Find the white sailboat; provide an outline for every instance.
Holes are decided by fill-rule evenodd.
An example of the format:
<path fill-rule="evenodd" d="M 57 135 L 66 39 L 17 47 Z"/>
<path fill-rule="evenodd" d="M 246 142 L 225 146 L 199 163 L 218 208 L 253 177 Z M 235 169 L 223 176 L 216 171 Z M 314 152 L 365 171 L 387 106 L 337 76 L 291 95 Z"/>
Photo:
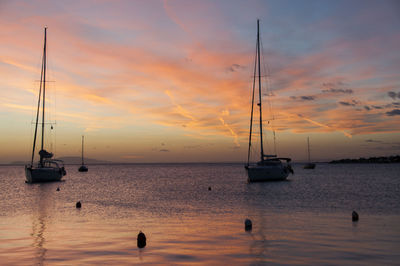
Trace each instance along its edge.
<path fill-rule="evenodd" d="M 252 102 L 250 124 L 248 155 L 248 159 L 245 168 L 247 172 L 249 182 L 268 181 L 275 181 L 287 179 L 289 173 L 293 173 L 290 163 L 291 159 L 289 158 L 280 158 L 275 155 L 268 155 L 264 154 L 263 141 L 262 111 L 262 98 L 261 87 L 260 44 L 259 24 L 259 20 L 257 20 L 257 33 L 256 56 L 253 82 L 252 97 Z M 252 141 L 253 120 L 254 106 L 256 83 L 256 76 L 258 80 L 258 84 L 259 102 L 256 104 L 259 108 L 259 121 L 260 127 L 259 131 L 260 139 L 260 162 L 253 164 L 250 163 L 250 156 Z"/>
<path fill-rule="evenodd" d="M 316 165 L 316 164 L 311 162 L 310 157 L 310 151 L 309 136 L 307 139 L 308 155 L 308 163 L 303 166 L 304 169 L 314 169 Z"/>
<path fill-rule="evenodd" d="M 44 149 L 44 143 L 45 137 L 44 133 L 45 117 L 45 110 L 46 88 L 46 53 L 47 31 L 47 27 L 45 27 L 44 32 L 44 43 L 42 63 L 39 96 L 36 117 L 35 130 L 34 134 L 32 155 L 31 160 L 31 164 L 25 165 L 25 169 L 26 181 L 29 183 L 43 182 L 60 181 L 61 179 L 66 173 L 63 162 L 64 161 L 53 159 L 52 160 L 53 154 L 49 152 Z M 42 113 L 41 126 L 41 148 L 39 152 L 40 160 L 34 165 L 34 159 L 37 135 L 39 120 L 40 108 Z M 42 109 L 40 107 L 42 100 Z"/>
<path fill-rule="evenodd" d="M 80 172 L 87 172 L 88 170 L 87 166 L 84 165 L 84 137 L 82 134 L 82 163 L 78 170 Z"/>

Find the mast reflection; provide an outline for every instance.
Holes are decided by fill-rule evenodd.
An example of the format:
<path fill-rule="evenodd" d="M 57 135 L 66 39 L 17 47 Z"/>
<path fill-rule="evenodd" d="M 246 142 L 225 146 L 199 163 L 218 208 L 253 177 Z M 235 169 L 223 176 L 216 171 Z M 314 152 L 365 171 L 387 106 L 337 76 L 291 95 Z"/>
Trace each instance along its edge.
<path fill-rule="evenodd" d="M 52 217 L 48 215 L 49 207 L 50 202 L 54 202 L 52 198 L 54 189 L 54 184 L 49 184 L 44 183 L 40 184 L 36 184 L 34 189 L 36 193 L 35 201 L 32 204 L 32 232 L 33 244 L 32 244 L 35 249 L 35 265 L 43 265 L 46 258 L 47 249 L 46 246 L 46 232 L 48 221 Z"/>

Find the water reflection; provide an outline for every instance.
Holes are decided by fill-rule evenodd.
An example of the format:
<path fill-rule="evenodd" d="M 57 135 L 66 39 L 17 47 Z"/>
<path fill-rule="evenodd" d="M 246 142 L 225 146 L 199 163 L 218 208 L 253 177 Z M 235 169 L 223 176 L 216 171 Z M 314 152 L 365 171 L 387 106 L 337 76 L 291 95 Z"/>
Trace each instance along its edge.
<path fill-rule="evenodd" d="M 253 216 L 257 222 L 256 229 L 253 227 L 253 230 L 247 232 L 251 238 L 251 240 L 249 243 L 249 254 L 250 254 L 253 259 L 254 257 L 253 263 L 258 263 L 265 262 L 265 260 L 267 256 L 267 249 L 268 241 L 266 235 L 267 234 L 266 230 L 266 226 L 265 215 L 263 215 L 263 211 L 260 209 L 256 212 L 252 212 L 255 214 L 251 216 Z"/>
<path fill-rule="evenodd" d="M 246 184 L 245 179 L 237 174 L 242 168 L 227 166 L 141 166 L 99 166 L 86 176 L 71 174 L 68 182 L 61 183 L 26 185 L 10 174 L 0 174 L 2 219 L 0 225 L 0 264 L 10 265 L 57 264 L 70 265 L 95 264 L 149 264 L 168 265 L 172 264 L 233 265 L 291 264 L 314 265 L 337 264 L 350 265 L 355 263 L 385 265 L 399 261 L 397 249 L 399 236 L 398 193 L 381 187 L 383 180 L 377 182 L 375 177 L 383 172 L 383 168 L 376 169 L 367 166 L 365 171 L 358 175 L 349 175 L 350 168 L 329 168 L 316 178 L 296 173 L 292 182 Z M 136 236 L 140 229 L 149 238 L 145 249 L 136 248 Z M 357 224 L 351 221 L 351 209 L 361 210 L 361 219 Z M 243 221 L 247 218 L 252 219 L 253 227 L 251 233 L 245 232 Z M 367 198 L 363 199 L 360 194 L 352 194 L 354 184 L 362 187 Z M 379 214 L 369 216 L 365 212 L 367 207 L 373 214 L 382 208 L 383 214 L 392 213 L 393 217 Z M 384 181 L 395 189 L 398 180 L 393 178 Z M 75 203 L 78 199 L 83 201 L 82 209 L 76 210 Z M 367 188 L 363 180 L 369 175 Z M 383 204 L 375 203 L 379 198 L 383 200 Z M 353 202 L 360 203 L 360 206 L 351 206 Z M 56 192 L 57 186 L 62 186 L 60 191 Z M 348 180 L 355 180 L 346 186 Z M 331 205 L 338 206 L 334 211 Z M 326 175 L 332 171 L 334 175 Z"/>
<path fill-rule="evenodd" d="M 54 184 L 36 184 L 30 185 L 34 189 L 36 193 L 33 202 L 31 202 L 32 212 L 32 231 L 31 235 L 33 239 L 33 246 L 35 249 L 35 259 L 36 265 L 43 265 L 46 258 L 46 254 L 47 250 L 46 245 L 46 234 L 47 224 L 50 222 L 47 220 L 51 219 L 51 215 L 48 215 L 49 210 L 53 195 L 53 190 Z"/>

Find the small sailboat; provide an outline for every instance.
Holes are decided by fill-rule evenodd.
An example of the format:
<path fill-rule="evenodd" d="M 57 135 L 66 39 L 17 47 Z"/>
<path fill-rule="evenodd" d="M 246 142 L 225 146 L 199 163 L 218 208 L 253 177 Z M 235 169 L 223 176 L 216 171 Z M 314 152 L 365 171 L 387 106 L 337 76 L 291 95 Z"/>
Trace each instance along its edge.
<path fill-rule="evenodd" d="M 84 136 L 82 136 L 82 163 L 78 170 L 80 172 L 87 172 L 88 170 L 88 169 L 84 164 Z"/>
<path fill-rule="evenodd" d="M 250 122 L 249 144 L 248 151 L 248 159 L 245 168 L 247 172 L 249 182 L 266 181 L 271 181 L 286 180 L 289 174 L 294 172 L 293 171 L 290 164 L 291 158 L 280 158 L 275 155 L 268 155 L 264 154 L 263 142 L 262 109 L 261 75 L 260 56 L 260 43 L 259 24 L 259 20 L 257 20 L 257 34 L 256 53 L 254 73 L 252 95 L 251 115 Z M 250 156 L 252 141 L 253 120 L 254 106 L 256 83 L 256 76 L 258 80 L 258 84 L 259 102 L 256 104 L 259 108 L 259 123 L 260 127 L 259 131 L 260 141 L 260 161 L 255 164 L 250 164 Z"/>
<path fill-rule="evenodd" d="M 43 182 L 60 181 L 62 177 L 66 175 L 63 161 L 61 160 L 52 159 L 53 153 L 46 151 L 44 147 L 45 139 L 45 127 L 45 111 L 46 89 L 46 64 L 47 60 L 46 55 L 47 27 L 45 27 L 44 32 L 44 43 L 42 63 L 40 84 L 39 89 L 39 94 L 36 117 L 35 130 L 34 134 L 32 155 L 30 164 L 26 165 L 25 166 L 26 183 L 30 183 Z M 34 165 L 34 159 L 36 144 L 37 134 L 39 122 L 40 111 L 42 111 L 41 122 L 41 148 L 39 152 L 40 160 Z M 42 107 L 40 106 L 42 101 Z"/>
<path fill-rule="evenodd" d="M 311 163 L 310 156 L 310 152 L 309 137 L 307 138 L 308 154 L 308 163 L 303 166 L 304 169 L 314 169 L 316 165 L 315 163 Z"/>

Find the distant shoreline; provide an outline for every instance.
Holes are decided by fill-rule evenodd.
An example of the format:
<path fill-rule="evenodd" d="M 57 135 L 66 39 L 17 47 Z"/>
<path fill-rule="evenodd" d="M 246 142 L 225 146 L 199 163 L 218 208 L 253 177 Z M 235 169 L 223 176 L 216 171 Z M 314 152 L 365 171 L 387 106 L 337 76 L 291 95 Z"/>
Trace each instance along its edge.
<path fill-rule="evenodd" d="M 175 165 L 196 164 L 216 164 L 214 165 L 221 164 L 239 164 L 244 165 L 244 163 L 242 162 L 99 162 L 97 163 L 85 163 L 86 166 L 105 165 Z M 0 164 L 0 166 L 24 166 L 30 163 L 26 162 L 28 163 L 23 163 L 17 162 L 19 163 L 6 163 Z M 65 166 L 74 166 L 81 165 L 81 163 L 64 163 Z"/>
<path fill-rule="evenodd" d="M 333 160 L 328 163 L 335 164 L 339 164 L 346 163 L 344 164 L 353 163 L 400 163 L 400 155 L 395 155 L 397 156 L 390 156 L 386 157 L 384 156 L 380 157 L 376 157 L 362 158 L 362 157 L 358 159 L 347 159 Z"/>
<path fill-rule="evenodd" d="M 102 161 L 93 159 L 88 159 L 84 164 L 88 166 L 105 165 L 149 165 L 170 164 L 174 165 L 195 164 L 244 164 L 244 162 L 118 162 Z M 322 164 L 326 163 L 333 164 L 340 164 L 363 163 L 400 163 L 400 155 L 396 155 L 392 156 L 387 156 L 375 157 L 352 159 L 348 159 L 350 158 L 336 160 L 315 162 L 315 163 Z M 30 163 L 27 162 L 18 161 L 8 163 L 0 163 L 0 166 L 24 166 Z M 63 157 L 64 163 L 64 165 L 68 166 L 81 165 L 81 162 L 77 162 L 76 160 L 67 160 L 71 158 L 67 158 Z M 293 164 L 304 164 L 307 162 L 299 161 L 293 161 Z"/>

